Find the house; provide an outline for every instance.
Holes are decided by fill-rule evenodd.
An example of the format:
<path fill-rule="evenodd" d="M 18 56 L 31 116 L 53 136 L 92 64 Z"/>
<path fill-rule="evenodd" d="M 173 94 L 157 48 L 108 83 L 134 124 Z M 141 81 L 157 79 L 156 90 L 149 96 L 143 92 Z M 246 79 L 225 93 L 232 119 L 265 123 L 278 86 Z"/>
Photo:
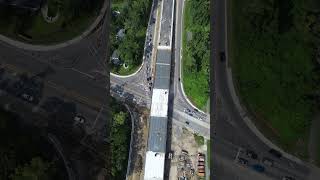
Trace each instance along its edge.
<path fill-rule="evenodd" d="M 117 33 L 116 38 L 117 40 L 121 40 L 125 35 L 125 29 L 120 29 Z"/>
<path fill-rule="evenodd" d="M 116 49 L 112 54 L 111 58 L 111 62 L 115 65 L 121 65 L 121 61 L 119 57 L 118 51 Z"/>

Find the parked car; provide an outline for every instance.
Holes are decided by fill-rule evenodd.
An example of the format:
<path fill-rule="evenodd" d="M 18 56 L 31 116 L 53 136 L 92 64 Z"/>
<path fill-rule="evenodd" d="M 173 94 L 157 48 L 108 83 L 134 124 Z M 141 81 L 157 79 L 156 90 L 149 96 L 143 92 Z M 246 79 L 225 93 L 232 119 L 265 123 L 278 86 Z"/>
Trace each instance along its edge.
<path fill-rule="evenodd" d="M 188 155 L 188 151 L 184 150 L 181 150 L 181 153 L 185 155 Z"/>
<path fill-rule="evenodd" d="M 285 176 L 281 179 L 284 180 L 295 180 L 293 177 Z"/>
<path fill-rule="evenodd" d="M 243 158 L 239 158 L 238 161 L 240 164 L 247 165 L 248 164 L 248 160 L 247 160 Z"/>
<path fill-rule="evenodd" d="M 247 156 L 253 159 L 257 159 L 258 157 L 258 156 L 255 152 L 251 150 L 247 150 L 246 153 Z"/>
<path fill-rule="evenodd" d="M 202 121 L 203 119 L 201 117 L 197 117 L 197 119 Z"/>
<path fill-rule="evenodd" d="M 21 96 L 23 99 L 29 102 L 32 102 L 34 100 L 33 96 L 25 93 L 24 92 Z"/>
<path fill-rule="evenodd" d="M 81 124 L 85 122 L 85 118 L 83 116 L 79 115 L 78 115 L 74 117 L 74 120 L 79 123 L 81 123 Z"/>
<path fill-rule="evenodd" d="M 168 159 L 173 159 L 173 151 L 169 151 L 171 152 L 168 152 Z"/>
<path fill-rule="evenodd" d="M 273 160 L 268 158 L 263 158 L 262 162 L 264 162 L 262 163 L 269 166 L 273 166 Z"/>
<path fill-rule="evenodd" d="M 258 164 L 256 164 L 252 166 L 252 169 L 258 172 L 264 172 L 265 168 L 262 166 Z"/>
<path fill-rule="evenodd" d="M 188 108 L 184 108 L 184 112 L 186 113 L 190 113 L 191 112 Z"/>
<path fill-rule="evenodd" d="M 269 152 L 269 153 L 278 158 L 281 158 L 282 156 L 282 154 L 278 151 L 274 149 L 270 149 Z"/>

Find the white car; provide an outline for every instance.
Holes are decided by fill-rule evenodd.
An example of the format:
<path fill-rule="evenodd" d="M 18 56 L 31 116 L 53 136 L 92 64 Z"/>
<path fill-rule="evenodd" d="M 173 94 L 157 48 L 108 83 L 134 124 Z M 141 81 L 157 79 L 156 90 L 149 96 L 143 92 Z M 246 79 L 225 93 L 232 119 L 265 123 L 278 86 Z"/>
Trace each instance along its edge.
<path fill-rule="evenodd" d="M 198 120 L 202 121 L 203 119 L 201 117 L 197 117 Z"/>
<path fill-rule="evenodd" d="M 83 116 L 79 115 L 78 115 L 74 117 L 74 120 L 77 122 L 82 124 L 83 122 L 84 124 L 85 118 Z"/>
<path fill-rule="evenodd" d="M 33 100 L 33 96 L 29 95 L 25 93 L 23 95 L 22 93 L 22 98 L 30 102 L 34 101 Z"/>

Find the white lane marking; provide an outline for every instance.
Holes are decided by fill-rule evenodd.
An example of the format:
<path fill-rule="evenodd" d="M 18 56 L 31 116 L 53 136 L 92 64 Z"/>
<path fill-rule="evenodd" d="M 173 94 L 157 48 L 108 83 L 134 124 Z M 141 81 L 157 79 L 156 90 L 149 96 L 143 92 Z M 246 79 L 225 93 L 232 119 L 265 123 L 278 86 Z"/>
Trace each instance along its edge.
<path fill-rule="evenodd" d="M 166 65 L 170 66 L 172 64 L 164 63 L 155 63 L 158 65 Z"/>
<path fill-rule="evenodd" d="M 237 154 L 234 160 L 235 163 L 237 161 L 241 151 L 241 148 L 239 146 Z"/>
<path fill-rule="evenodd" d="M 73 68 L 70 69 L 72 70 L 79 73 L 84 75 L 90 78 L 94 79 L 94 76 L 91 75 L 83 72 L 77 69 Z"/>

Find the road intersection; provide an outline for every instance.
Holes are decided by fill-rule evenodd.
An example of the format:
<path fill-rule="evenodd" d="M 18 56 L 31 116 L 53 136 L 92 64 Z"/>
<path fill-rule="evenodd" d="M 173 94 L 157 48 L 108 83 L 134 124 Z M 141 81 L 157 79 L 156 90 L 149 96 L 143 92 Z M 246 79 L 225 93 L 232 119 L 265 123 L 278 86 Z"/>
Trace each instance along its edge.
<path fill-rule="evenodd" d="M 123 100 L 139 106 L 150 108 L 151 102 L 151 90 L 154 68 L 155 48 L 158 43 L 158 29 L 159 19 L 158 12 L 160 7 L 158 1 L 154 0 L 147 30 L 142 67 L 134 75 L 123 77 L 106 73 L 108 59 L 105 52 L 106 46 L 107 18 L 103 19 L 102 24 L 95 31 L 79 42 L 62 49 L 58 49 L 43 52 L 20 49 L 0 41 L 0 62 L 2 67 L 15 71 L 29 73 L 34 75 L 48 70 L 48 74 L 45 78 L 46 87 L 51 94 L 60 93 L 78 103 L 82 113 L 86 112 L 92 120 L 92 127 L 105 126 L 104 119 L 100 112 L 105 108 L 105 97 L 107 97 L 108 84 L 107 80 L 110 76 L 110 89 L 111 95 Z M 300 162 L 284 157 L 276 159 L 269 153 L 270 147 L 261 140 L 245 123 L 243 117 L 238 111 L 232 97 L 227 75 L 228 63 L 217 60 L 219 52 L 227 52 L 226 4 L 221 0 L 216 0 L 213 17 L 215 22 L 213 32 L 215 38 L 212 43 L 215 47 L 213 51 L 214 55 L 214 86 L 211 90 L 214 95 L 211 110 L 214 115 L 212 123 L 214 127 L 212 156 L 215 162 L 221 162 L 221 166 L 212 165 L 214 174 L 211 176 L 217 179 L 248 179 L 252 173 L 251 169 L 238 163 L 239 158 L 248 158 L 250 165 L 262 163 L 260 157 L 266 157 L 274 159 L 274 167 L 267 167 L 265 173 L 260 175 L 267 179 L 280 179 L 285 176 L 295 177 L 296 180 L 316 180 L 313 175 L 320 171 L 312 165 L 304 162 Z M 172 118 L 175 123 L 210 139 L 210 115 L 195 108 L 190 102 L 183 92 L 183 87 L 181 81 L 181 55 L 183 7 L 184 0 L 176 0 L 176 16 L 174 24 L 174 46 L 173 50 L 174 68 L 171 84 L 174 99 L 171 106 L 173 109 Z M 259 160 L 250 159 L 246 156 L 246 150 L 251 150 L 257 152 Z M 247 170 L 243 171 L 226 171 L 231 166 Z"/>

